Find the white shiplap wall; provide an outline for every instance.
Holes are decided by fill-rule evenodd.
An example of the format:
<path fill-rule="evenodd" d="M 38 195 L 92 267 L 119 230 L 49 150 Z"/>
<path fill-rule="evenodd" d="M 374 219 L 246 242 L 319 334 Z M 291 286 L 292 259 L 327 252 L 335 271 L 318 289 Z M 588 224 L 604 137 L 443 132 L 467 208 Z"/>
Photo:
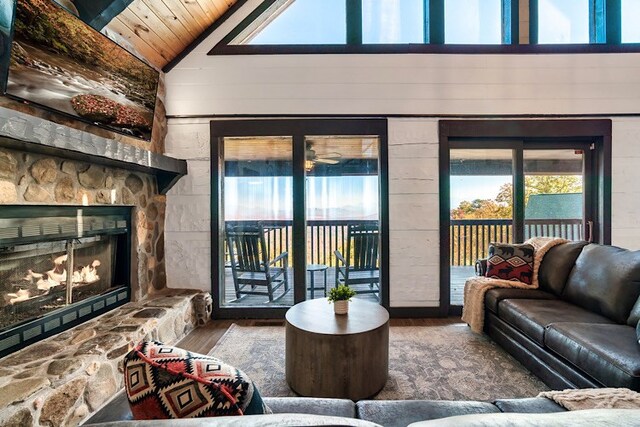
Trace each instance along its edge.
<path fill-rule="evenodd" d="M 640 113 L 640 54 L 506 55 L 301 55 L 207 56 L 207 52 L 260 2 L 249 0 L 238 14 L 225 23 L 166 75 L 168 115 L 176 117 L 225 115 L 291 115 L 324 114 L 333 115 L 490 115 L 496 118 L 515 115 L 535 116 L 553 114 L 574 116 L 632 114 Z M 391 306 L 437 306 L 439 299 L 437 117 L 418 119 L 389 118 L 389 134 Z M 208 119 L 171 118 L 166 145 L 167 154 L 188 160 L 190 173 L 169 193 L 167 213 L 167 268 L 170 287 L 210 287 Z M 640 192 L 635 184 L 640 181 L 640 114 L 639 117 L 613 118 L 613 244 L 640 249 Z"/>

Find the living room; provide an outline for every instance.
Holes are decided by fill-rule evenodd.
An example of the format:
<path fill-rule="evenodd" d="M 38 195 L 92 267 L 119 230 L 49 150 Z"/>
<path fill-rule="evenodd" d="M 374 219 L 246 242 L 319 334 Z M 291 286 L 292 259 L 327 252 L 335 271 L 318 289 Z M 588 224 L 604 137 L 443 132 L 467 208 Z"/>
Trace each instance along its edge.
<path fill-rule="evenodd" d="M 589 418 L 591 424 L 635 425 L 640 391 L 640 224 L 638 88 L 640 5 L 634 0 L 417 0 L 161 1 L 13 0 L 2 6 L 0 137 L 0 288 L 3 294 L 0 336 L 0 422 L 4 425 L 97 425 L 140 418 L 224 417 L 205 420 L 218 425 L 407 425 L 420 422 L 517 424 L 527 420 L 542 426 Z M 193 368 L 216 357 L 226 373 L 239 371 L 238 396 Z M 175 395 L 159 393 L 164 380 L 167 388 L 187 387 Z M 140 377 L 153 386 L 136 389 Z"/>

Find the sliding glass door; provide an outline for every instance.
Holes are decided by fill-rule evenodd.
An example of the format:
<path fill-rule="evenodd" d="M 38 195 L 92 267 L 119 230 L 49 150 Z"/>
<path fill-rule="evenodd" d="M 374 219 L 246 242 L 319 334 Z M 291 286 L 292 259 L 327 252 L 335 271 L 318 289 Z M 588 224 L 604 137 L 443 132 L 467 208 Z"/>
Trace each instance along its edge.
<path fill-rule="evenodd" d="M 356 136 L 307 136 L 305 140 L 305 149 L 307 241 L 307 298 L 323 298 L 331 288 L 340 284 L 346 284 L 356 291 L 356 297 L 379 302 L 380 296 L 379 236 L 380 232 L 379 209 L 380 204 L 379 185 L 379 138 Z"/>
<path fill-rule="evenodd" d="M 384 226 L 388 209 L 382 191 L 387 188 L 383 145 L 386 140 L 386 120 L 229 120 L 212 122 L 212 290 L 215 308 L 221 317 L 279 317 L 293 304 L 312 298 L 324 298 L 332 287 L 345 282 L 356 290 L 358 297 L 388 305 L 386 269 Z"/>
<path fill-rule="evenodd" d="M 464 148 L 450 150 L 450 275 L 451 279 L 450 294 L 450 304 L 462 306 L 464 285 L 467 278 L 474 275 L 474 266 L 476 259 L 485 257 L 488 244 L 494 242 L 509 243 L 513 242 L 513 206 L 512 199 L 513 177 L 513 149 L 470 149 Z"/>
<path fill-rule="evenodd" d="M 224 279 L 221 285 L 220 300 L 221 306 L 259 306 L 264 304 L 289 306 L 293 304 L 292 279 L 292 244 L 293 196 L 292 137 L 231 137 L 223 139 L 224 152 L 223 209 L 221 213 L 224 219 Z"/>
<path fill-rule="evenodd" d="M 524 178 L 524 239 L 536 236 L 555 236 L 573 240 L 587 240 L 592 233 L 592 229 L 591 212 L 584 213 L 590 207 L 585 205 L 586 196 L 589 192 L 588 185 L 589 181 L 585 179 L 585 168 L 590 162 L 584 159 L 590 155 L 590 150 L 585 150 L 578 147 L 572 149 L 525 149 L 523 154 Z"/>
<path fill-rule="evenodd" d="M 490 243 L 518 243 L 535 236 L 561 237 L 571 240 L 590 240 L 593 236 L 595 212 L 594 208 L 591 144 L 583 142 L 562 142 L 526 140 L 504 141 L 467 140 L 450 141 L 449 160 L 449 189 L 450 223 L 449 231 L 450 305 L 459 306 L 463 304 L 463 293 L 465 280 L 475 274 L 474 267 L 476 259 L 487 257 L 487 250 Z"/>

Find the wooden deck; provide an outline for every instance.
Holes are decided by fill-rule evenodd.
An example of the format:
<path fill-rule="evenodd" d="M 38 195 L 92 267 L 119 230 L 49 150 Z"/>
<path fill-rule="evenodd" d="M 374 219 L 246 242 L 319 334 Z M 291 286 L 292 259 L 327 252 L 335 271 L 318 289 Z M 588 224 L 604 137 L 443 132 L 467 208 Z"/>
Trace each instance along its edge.
<path fill-rule="evenodd" d="M 475 268 L 472 266 L 452 266 L 450 269 L 451 286 L 450 295 L 450 304 L 452 305 L 463 306 L 463 299 L 464 285 L 466 280 L 470 277 L 475 276 Z"/>
<path fill-rule="evenodd" d="M 248 295 L 244 296 L 240 299 L 236 298 L 233 280 L 230 269 L 228 267 L 225 272 L 225 299 L 227 307 L 272 307 L 291 306 L 294 304 L 293 299 L 293 269 L 290 268 L 288 273 L 289 285 L 289 291 L 277 301 L 270 303 L 267 296 L 255 295 Z M 318 288 L 324 288 L 324 273 L 320 272 L 315 272 L 314 281 L 315 289 L 312 296 L 311 290 L 307 289 L 307 299 L 320 298 L 325 297 L 324 290 Z M 327 293 L 335 284 L 335 268 L 329 267 L 327 270 Z M 374 302 L 380 302 L 375 294 L 370 293 L 368 294 L 358 294 L 355 298 L 362 299 Z M 356 285 L 351 287 L 356 290 L 369 290 L 368 285 Z M 276 299 L 283 292 L 284 285 L 275 292 Z M 309 272 L 307 272 L 307 287 L 310 287 L 310 281 Z M 260 291 L 267 289 L 263 287 Z"/>
<path fill-rule="evenodd" d="M 291 285 L 293 282 L 293 270 L 289 268 L 290 289 L 282 298 L 273 303 L 269 303 L 268 298 L 264 296 L 249 295 L 242 298 L 240 300 L 236 299 L 232 276 L 230 270 L 227 268 L 225 278 L 225 295 L 227 306 L 248 307 L 260 307 L 289 306 L 293 306 L 293 289 Z M 475 274 L 474 267 L 470 266 L 465 266 L 459 267 L 451 267 L 451 305 L 463 305 L 463 296 L 464 284 L 467 279 Z M 327 291 L 333 287 L 335 282 L 335 269 L 330 267 L 327 271 Z M 307 299 L 317 298 L 321 298 L 325 297 L 323 289 L 316 289 L 312 298 L 311 290 L 307 290 Z M 315 284 L 316 288 L 322 287 L 324 278 L 323 273 L 315 272 Z M 358 294 L 355 298 L 361 298 L 370 301 L 379 302 L 375 294 Z M 368 289 L 368 285 L 358 285 L 352 287 L 355 289 Z M 280 295 L 283 288 L 276 290 L 276 297 Z M 307 284 L 309 287 L 309 273 L 307 273 Z"/>

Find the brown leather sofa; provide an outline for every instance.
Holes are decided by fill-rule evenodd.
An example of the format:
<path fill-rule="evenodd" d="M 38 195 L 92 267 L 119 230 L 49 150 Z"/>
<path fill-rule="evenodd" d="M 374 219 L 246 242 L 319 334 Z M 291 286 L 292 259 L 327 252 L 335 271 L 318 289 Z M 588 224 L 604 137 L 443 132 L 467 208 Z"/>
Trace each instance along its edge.
<path fill-rule="evenodd" d="M 485 332 L 549 386 L 554 389 L 600 387 L 624 387 L 640 391 L 640 342 L 636 330 L 640 331 L 640 251 L 634 252 L 617 247 L 579 242 L 571 242 L 551 249 L 544 257 L 539 270 L 539 289 L 533 290 L 499 288 L 488 291 L 485 297 Z"/>

